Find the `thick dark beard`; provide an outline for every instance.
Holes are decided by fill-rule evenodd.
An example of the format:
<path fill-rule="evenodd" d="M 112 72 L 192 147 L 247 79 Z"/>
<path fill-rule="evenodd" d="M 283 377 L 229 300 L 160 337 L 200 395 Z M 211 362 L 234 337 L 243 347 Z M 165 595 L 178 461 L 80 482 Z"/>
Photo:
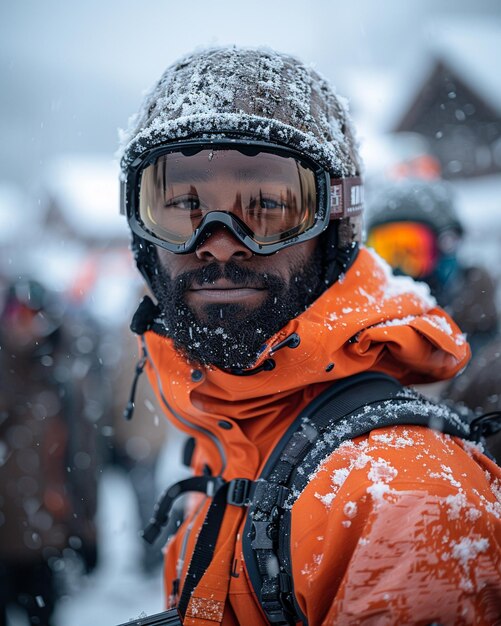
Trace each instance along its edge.
<path fill-rule="evenodd" d="M 212 263 L 200 269 L 184 273 L 172 280 L 159 261 L 151 284 L 160 307 L 167 334 L 173 339 L 176 349 L 184 353 L 189 360 L 205 365 L 214 365 L 223 369 L 246 369 L 252 367 L 267 340 L 310 305 L 322 291 L 322 266 L 321 255 L 317 248 L 307 265 L 292 268 L 290 285 L 279 277 L 268 273 L 257 273 L 233 262 L 222 265 Z M 204 320 L 199 319 L 185 301 L 186 291 L 194 284 L 212 283 L 222 277 L 240 286 L 260 284 L 268 290 L 268 296 L 262 305 L 250 311 L 243 305 L 233 303 L 223 304 L 209 304 L 204 307 Z"/>

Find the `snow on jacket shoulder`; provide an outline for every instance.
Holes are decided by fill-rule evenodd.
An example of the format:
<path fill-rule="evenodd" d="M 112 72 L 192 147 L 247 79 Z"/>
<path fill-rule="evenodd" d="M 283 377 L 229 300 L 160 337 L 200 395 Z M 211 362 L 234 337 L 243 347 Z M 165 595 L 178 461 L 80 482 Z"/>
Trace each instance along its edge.
<path fill-rule="evenodd" d="M 501 471 L 473 445 L 421 427 L 396 426 L 372 431 L 370 435 L 346 442 L 326 459 L 293 507 L 291 546 L 296 596 L 311 625 L 408 625 L 437 623 L 450 625 L 463 624 L 494 625 L 501 612 L 501 502 L 495 497 L 501 495 Z"/>

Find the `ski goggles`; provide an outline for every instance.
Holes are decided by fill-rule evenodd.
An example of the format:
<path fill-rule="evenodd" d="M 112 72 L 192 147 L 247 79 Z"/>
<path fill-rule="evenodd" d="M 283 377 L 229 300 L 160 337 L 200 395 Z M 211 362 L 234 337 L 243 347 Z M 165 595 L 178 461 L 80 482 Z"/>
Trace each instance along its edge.
<path fill-rule="evenodd" d="M 121 212 L 127 216 L 132 231 L 140 237 L 174 253 L 192 253 L 219 225 L 224 227 L 255 254 L 268 255 L 286 247 L 315 237 L 325 230 L 330 220 L 360 214 L 363 209 L 363 189 L 360 177 L 332 179 L 326 170 L 298 151 L 267 143 L 226 139 L 215 141 L 193 140 L 151 148 L 132 163 L 121 186 Z"/>
<path fill-rule="evenodd" d="M 371 247 L 394 268 L 414 278 L 420 278 L 425 277 L 432 273 L 437 263 L 439 254 L 436 233 L 425 223 L 401 221 L 379 225 L 371 229 L 367 239 L 367 245 Z"/>

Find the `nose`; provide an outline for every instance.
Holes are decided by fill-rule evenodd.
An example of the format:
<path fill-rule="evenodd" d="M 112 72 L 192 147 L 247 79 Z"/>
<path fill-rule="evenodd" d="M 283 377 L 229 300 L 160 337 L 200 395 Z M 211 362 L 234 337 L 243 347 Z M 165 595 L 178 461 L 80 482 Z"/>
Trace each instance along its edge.
<path fill-rule="evenodd" d="M 231 260 L 236 261 L 244 261 L 250 259 L 254 254 L 222 225 L 219 226 L 214 226 L 214 229 L 205 241 L 197 248 L 195 253 L 198 259 L 202 261 L 210 262 L 217 261 L 215 262 L 225 263 Z"/>

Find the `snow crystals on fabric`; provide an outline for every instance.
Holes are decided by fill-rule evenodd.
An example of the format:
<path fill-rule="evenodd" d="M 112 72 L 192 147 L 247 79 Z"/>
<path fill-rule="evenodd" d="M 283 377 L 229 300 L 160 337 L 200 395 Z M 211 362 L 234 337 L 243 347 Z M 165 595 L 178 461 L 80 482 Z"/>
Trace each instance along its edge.
<path fill-rule="evenodd" d="M 447 466 L 443 465 L 441 466 L 442 472 L 438 473 L 439 472 L 430 472 L 429 475 L 432 478 L 441 478 L 449 482 L 453 487 L 460 488 L 462 484 L 457 480 L 453 476 L 451 468 Z"/>
<path fill-rule="evenodd" d="M 367 477 L 372 483 L 366 490 L 376 501 L 380 501 L 383 495 L 390 492 L 389 483 L 397 476 L 398 472 L 391 464 L 381 457 L 375 458 L 367 454 L 369 446 L 368 441 L 363 441 L 356 445 L 353 441 L 347 441 L 342 444 L 339 449 L 343 449 L 350 448 L 350 452 L 354 453 L 347 467 L 334 470 L 331 476 L 331 486 L 332 490 L 326 494 L 315 493 L 315 496 L 329 509 L 336 496 L 350 474 L 353 470 L 362 470 L 368 466 L 367 473 Z M 346 503 L 343 510 L 344 514 L 351 519 L 356 515 L 357 509 L 357 503 L 350 501 Z M 343 524 L 347 526 L 350 524 Z"/>
<path fill-rule="evenodd" d="M 481 442 L 475 442 L 465 439 L 462 443 L 463 449 L 473 458 L 479 454 L 485 454 L 485 448 Z"/>
<path fill-rule="evenodd" d="M 424 315 L 422 319 L 427 322 L 431 325 L 440 330 L 444 331 L 447 335 L 451 336 L 453 333 L 452 329 L 450 325 L 443 317 L 436 315 Z"/>
<path fill-rule="evenodd" d="M 484 538 L 473 539 L 466 537 L 452 546 L 452 556 L 460 561 L 463 566 L 467 565 L 469 561 L 476 559 L 479 553 L 487 551 L 489 544 L 488 540 Z"/>
<path fill-rule="evenodd" d="M 361 332 L 368 328 L 381 328 L 401 326 L 407 326 L 416 327 L 419 321 L 424 321 L 447 336 L 453 338 L 457 345 L 464 344 L 464 335 L 453 336 L 453 331 L 446 319 L 439 314 L 430 312 L 437 304 L 426 284 L 417 282 L 407 277 L 393 275 L 391 268 L 384 260 L 377 256 L 373 250 L 364 248 L 362 252 L 370 255 L 374 274 L 378 278 L 376 287 L 369 290 L 361 286 L 354 287 L 354 298 L 350 300 L 340 297 L 334 302 L 322 324 L 332 332 L 339 331 L 355 320 Z M 402 311 L 402 315 L 394 314 L 388 319 L 389 304 L 394 310 L 396 305 L 397 311 Z M 409 301 L 413 302 L 413 313 L 404 314 L 409 309 Z M 361 335 L 357 334 L 353 336 L 359 341 Z M 375 314 L 379 316 L 379 320 L 375 318 Z"/>
<path fill-rule="evenodd" d="M 450 556 L 458 561 L 463 571 L 463 576 L 460 581 L 460 585 L 463 590 L 467 592 L 475 592 L 475 587 L 474 582 L 476 577 L 475 574 L 476 564 L 479 554 L 487 552 L 489 545 L 488 539 L 482 537 L 474 536 L 472 537 L 463 537 L 459 542 L 451 542 L 450 547 L 452 548 Z M 444 553 L 443 558 L 447 559 L 449 553 Z"/>
<path fill-rule="evenodd" d="M 358 507 L 356 502 L 348 501 L 345 505 L 343 509 L 344 514 L 349 518 L 351 519 L 355 517 L 356 516 Z"/>
<path fill-rule="evenodd" d="M 479 493 L 476 489 L 473 490 L 475 494 L 479 497 L 486 511 L 501 521 L 501 481 L 494 477 L 489 475 L 485 477 L 489 480 L 491 490 L 497 500 L 494 503 L 486 499 L 484 495 Z"/>
<path fill-rule="evenodd" d="M 199 598 L 193 595 L 190 600 L 186 614 L 187 617 L 198 618 L 202 618 L 207 620 L 211 620 L 215 622 L 221 621 L 223 616 L 224 602 L 213 599 Z"/>
<path fill-rule="evenodd" d="M 411 437 L 408 430 L 404 430 L 402 435 L 400 435 L 395 431 L 391 431 L 386 433 L 380 434 L 373 434 L 372 437 L 375 441 L 378 441 L 384 444 L 388 447 L 393 448 L 403 448 L 413 446 L 416 444 L 416 439 Z"/>
<path fill-rule="evenodd" d="M 301 574 L 305 576 L 310 576 L 315 573 L 318 568 L 321 564 L 324 556 L 322 552 L 319 554 L 313 555 L 313 562 L 309 564 L 305 564 L 304 568 L 301 570 Z"/>
<path fill-rule="evenodd" d="M 456 520 L 464 518 L 472 522 L 480 518 L 482 514 L 480 511 L 469 503 L 462 488 L 460 488 L 457 494 L 447 496 L 445 499 L 445 503 L 447 507 L 447 516 L 449 520 Z"/>
<path fill-rule="evenodd" d="M 404 326 L 408 325 L 416 319 L 416 316 L 410 315 L 403 318 L 392 319 L 381 323 L 374 326 L 376 328 L 384 327 L 399 326 Z"/>
<path fill-rule="evenodd" d="M 416 299 L 422 303 L 424 312 L 436 306 L 436 300 L 431 294 L 430 290 L 427 284 L 415 281 L 409 277 L 405 276 L 394 276 L 391 266 L 384 260 L 376 254 L 374 250 L 367 248 L 368 251 L 372 256 L 376 264 L 377 270 L 382 274 L 384 287 L 383 299 L 389 299 L 397 297 L 401 295 L 411 293 L 415 295 Z"/>
<path fill-rule="evenodd" d="M 501 481 L 500 481 L 496 478 L 494 478 L 489 475 L 487 478 L 490 482 L 490 486 L 492 491 L 496 497 L 498 503 L 501 505 Z"/>
<path fill-rule="evenodd" d="M 398 471 L 394 468 L 385 460 L 379 457 L 378 460 L 372 460 L 371 468 L 368 474 L 368 478 L 375 483 L 381 482 L 388 483 L 392 481 L 397 475 Z"/>
<path fill-rule="evenodd" d="M 315 493 L 315 497 L 316 497 L 328 508 L 330 507 L 336 495 L 336 493 L 332 492 L 324 495 L 318 494 L 320 493 Z"/>
<path fill-rule="evenodd" d="M 135 157 L 152 145 L 195 136 L 202 138 L 237 134 L 288 145 L 304 151 L 337 175 L 354 175 L 359 167 L 352 154 L 353 132 L 346 102 L 335 94 L 324 79 L 310 68 L 293 58 L 265 48 L 243 48 L 232 46 L 198 50 L 169 67 L 160 80 L 147 94 L 139 114 L 130 119 L 128 130 L 121 133 L 121 148 L 122 166 L 125 170 Z"/>
<path fill-rule="evenodd" d="M 347 478 L 349 474 L 349 469 L 347 468 L 342 468 L 337 470 L 336 469 L 333 473 L 332 478 L 332 483 L 340 488 Z"/>
<path fill-rule="evenodd" d="M 378 503 L 382 502 L 383 496 L 391 491 L 389 485 L 383 482 L 379 481 L 372 484 L 371 486 L 367 487 L 367 491 L 372 497 L 375 502 Z"/>
<path fill-rule="evenodd" d="M 366 298 L 369 305 L 371 306 L 377 303 L 377 301 L 375 297 L 371 294 L 366 291 L 363 287 L 358 287 L 358 291 L 362 296 Z"/>

